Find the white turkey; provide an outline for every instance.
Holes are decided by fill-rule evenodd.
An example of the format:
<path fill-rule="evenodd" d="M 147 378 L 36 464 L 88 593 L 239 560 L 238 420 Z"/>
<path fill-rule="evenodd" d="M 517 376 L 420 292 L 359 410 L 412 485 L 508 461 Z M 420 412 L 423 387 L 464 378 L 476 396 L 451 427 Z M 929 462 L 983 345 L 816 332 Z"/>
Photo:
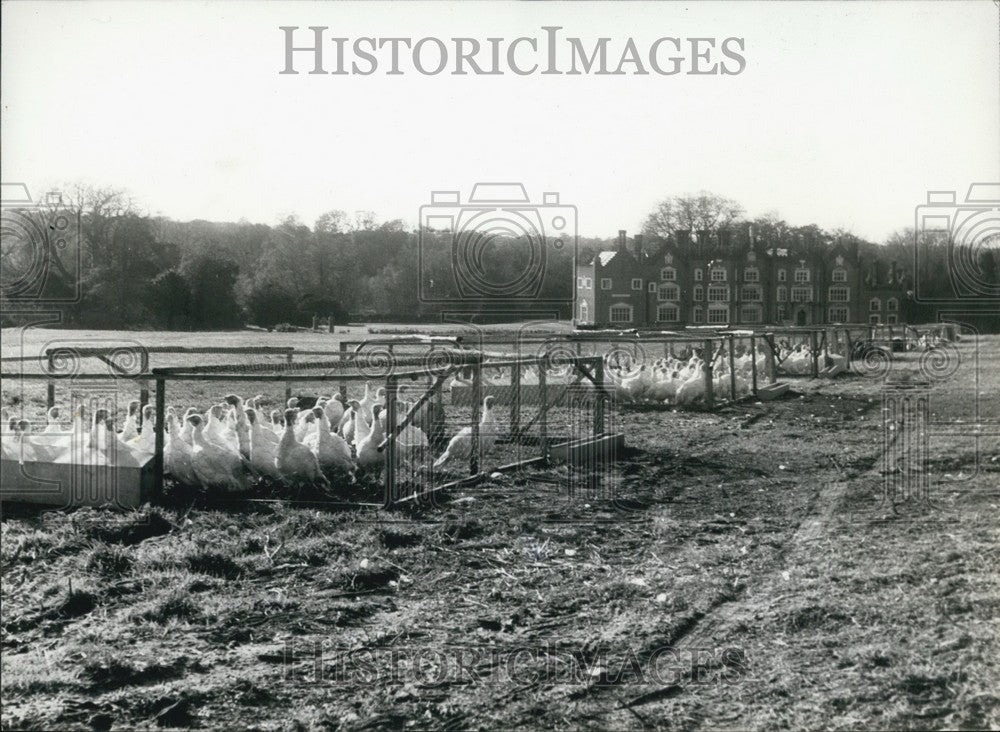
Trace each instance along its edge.
<path fill-rule="evenodd" d="M 201 485 L 209 489 L 221 489 L 231 492 L 240 492 L 246 490 L 246 479 L 242 458 L 232 450 L 222 447 L 206 438 L 204 422 L 199 415 L 194 414 L 188 417 L 193 429 L 193 452 L 191 461 L 194 473 Z"/>
<path fill-rule="evenodd" d="M 269 429 L 260 424 L 257 411 L 251 408 L 246 410 L 246 415 L 249 425 L 249 437 L 250 447 L 249 456 L 252 469 L 258 474 L 273 479 L 278 479 L 282 476 L 276 465 L 279 441 L 276 435 Z"/>
<path fill-rule="evenodd" d="M 303 442 L 307 434 L 311 433 L 315 426 L 315 414 L 310 410 L 300 411 L 297 407 L 295 410 L 296 415 L 295 430 L 296 439 L 300 442 Z"/>
<path fill-rule="evenodd" d="M 155 408 L 151 405 L 147 404 L 142 410 L 142 431 L 132 440 L 128 444 L 134 451 L 140 455 L 152 455 L 155 451 Z"/>
<path fill-rule="evenodd" d="M 48 433 L 59 432 L 63 432 L 59 419 L 60 411 L 58 407 L 52 406 L 47 413 L 47 423 L 44 432 Z"/>
<path fill-rule="evenodd" d="M 346 412 L 342 422 L 342 428 L 341 432 L 345 440 L 350 444 L 357 446 L 367 436 L 371 429 L 371 424 L 366 420 L 359 402 L 353 399 L 350 403 L 350 409 Z"/>
<path fill-rule="evenodd" d="M 314 432 L 306 436 L 304 444 L 312 450 L 316 455 L 322 470 L 340 470 L 352 475 L 356 467 L 352 455 L 350 447 L 344 438 L 330 431 L 330 425 L 324 409 L 318 406 L 312 409 L 316 417 L 316 428 Z"/>
<path fill-rule="evenodd" d="M 293 407 L 284 412 L 285 428 L 279 444 L 275 464 L 284 479 L 292 483 L 318 483 L 329 489 L 330 483 L 322 473 L 316 455 L 306 446 L 296 439 L 295 428 L 297 413 Z"/>
<path fill-rule="evenodd" d="M 440 468 L 452 461 L 469 460 L 472 450 L 472 427 L 464 427 L 453 436 L 445 450 L 434 463 L 434 468 Z M 483 410 L 479 424 L 480 457 L 485 456 L 495 445 L 498 434 L 498 424 L 491 408 L 496 398 L 488 395 L 483 401 Z"/>
<path fill-rule="evenodd" d="M 232 406 L 232 414 L 235 423 L 233 428 L 236 435 L 238 452 L 244 457 L 248 457 L 250 450 L 249 424 L 245 412 L 244 404 L 242 398 L 233 394 L 225 396 L 223 401 Z"/>
<path fill-rule="evenodd" d="M 218 404 L 211 407 L 200 422 L 203 430 L 202 434 L 205 440 L 221 448 L 232 452 L 238 456 L 239 452 L 238 439 L 234 428 L 225 421 L 225 405 Z"/>
<path fill-rule="evenodd" d="M 281 416 L 281 411 L 277 409 L 270 411 L 270 428 L 275 435 L 280 438 L 284 431 L 284 422 Z"/>
<path fill-rule="evenodd" d="M 123 442 L 128 442 L 138 436 L 138 427 L 137 422 L 139 414 L 140 404 L 139 400 L 133 400 L 129 402 L 127 415 L 123 423 L 123 428 L 120 437 Z"/>
<path fill-rule="evenodd" d="M 357 462 L 360 467 L 367 469 L 382 464 L 384 460 L 384 454 L 378 451 L 378 447 L 384 438 L 384 434 L 381 421 L 377 418 L 382 407 L 376 403 L 373 407 L 373 421 L 368 430 L 356 444 L 357 448 Z"/>
<path fill-rule="evenodd" d="M 338 392 L 324 403 L 323 408 L 327 418 L 328 424 L 332 426 L 339 426 L 341 418 L 343 417 L 345 410 L 344 397 Z"/>

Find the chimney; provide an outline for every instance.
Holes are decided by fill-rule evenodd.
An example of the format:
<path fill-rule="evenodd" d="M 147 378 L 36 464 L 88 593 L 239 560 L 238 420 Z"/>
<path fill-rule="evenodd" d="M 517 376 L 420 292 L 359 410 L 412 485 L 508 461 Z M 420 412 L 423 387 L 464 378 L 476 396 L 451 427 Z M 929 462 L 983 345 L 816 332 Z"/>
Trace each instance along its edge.
<path fill-rule="evenodd" d="M 879 272 L 878 261 L 873 259 L 869 269 L 869 273 L 867 283 L 874 288 L 879 285 Z"/>
<path fill-rule="evenodd" d="M 892 260 L 890 264 L 888 275 L 887 284 L 895 284 L 897 277 L 897 260 Z"/>
<path fill-rule="evenodd" d="M 642 257 L 644 253 L 643 246 L 644 240 L 644 236 L 641 234 L 636 234 L 633 238 L 633 242 L 635 254 L 636 258 Z"/>
<path fill-rule="evenodd" d="M 625 251 L 627 247 L 626 244 L 626 238 L 627 230 L 618 230 L 618 250 Z"/>

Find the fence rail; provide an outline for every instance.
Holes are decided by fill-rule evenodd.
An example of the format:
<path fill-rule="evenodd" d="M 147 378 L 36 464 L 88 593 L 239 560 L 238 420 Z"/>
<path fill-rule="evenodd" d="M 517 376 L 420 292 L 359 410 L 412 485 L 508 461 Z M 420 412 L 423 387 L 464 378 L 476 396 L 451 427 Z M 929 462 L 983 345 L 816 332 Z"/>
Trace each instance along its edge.
<path fill-rule="evenodd" d="M 163 495 L 168 393 L 172 382 L 251 382 L 264 380 L 279 383 L 311 382 L 378 381 L 385 384 L 385 437 L 377 447 L 383 456 L 382 481 L 384 506 L 427 498 L 446 488 L 480 482 L 487 473 L 543 464 L 548 461 L 550 444 L 555 440 L 569 442 L 581 435 L 550 432 L 549 417 L 552 408 L 544 376 L 553 365 L 548 359 L 465 351 L 448 354 L 452 362 L 436 367 L 427 367 L 424 359 L 400 358 L 400 369 L 376 379 L 356 371 L 360 359 L 318 363 L 324 366 L 332 364 L 337 367 L 328 373 L 243 373 L 240 364 L 217 367 L 154 368 L 147 372 L 123 375 L 111 371 L 69 375 L 86 381 L 151 381 L 154 385 L 154 450 L 153 455 L 154 495 Z M 445 380 L 459 369 L 471 369 L 480 398 L 484 368 L 509 368 L 513 374 L 529 367 L 537 368 L 542 376 L 541 394 L 535 415 L 526 423 L 512 419 L 505 434 L 490 434 L 490 439 L 501 439 L 508 445 L 525 445 L 533 453 L 524 457 L 519 446 L 514 452 L 517 459 L 490 466 L 484 471 L 483 443 L 479 433 L 483 402 L 481 398 L 474 400 L 468 419 L 459 414 L 452 419 L 455 434 L 467 426 L 470 432 L 471 448 L 467 456 L 467 476 L 452 480 L 432 470 L 419 480 L 415 490 L 413 480 L 403 481 L 400 447 L 401 437 L 423 408 L 440 396 Z M 603 359 L 599 357 L 582 357 L 571 364 L 579 370 L 580 379 L 590 384 L 590 398 L 577 404 L 593 410 L 586 420 L 591 435 L 597 437 L 605 433 L 606 401 L 612 397 L 603 387 Z M 401 387 L 406 380 L 429 377 L 432 381 L 403 415 L 399 413 Z M 54 377 L 45 373 L 2 374 L 4 378 L 49 381 Z M 514 415 L 524 408 L 519 393 L 515 393 Z M 305 370 L 316 367 L 316 363 L 300 362 L 292 368 Z M 423 366 L 418 370 L 402 370 L 408 366 Z M 529 439 L 533 430 L 538 439 Z"/>

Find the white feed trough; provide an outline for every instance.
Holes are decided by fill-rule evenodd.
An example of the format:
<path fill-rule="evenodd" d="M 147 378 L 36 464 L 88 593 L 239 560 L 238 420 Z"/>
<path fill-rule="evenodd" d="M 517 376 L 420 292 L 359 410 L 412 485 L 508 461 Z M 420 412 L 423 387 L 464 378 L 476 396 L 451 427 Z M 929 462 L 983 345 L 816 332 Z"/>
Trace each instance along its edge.
<path fill-rule="evenodd" d="M 121 459 L 109 458 L 103 453 L 84 449 L 81 445 L 53 460 L 20 451 L 16 445 L 7 444 L 0 462 L 0 500 L 7 502 L 21 502 L 59 507 L 92 506 L 110 504 L 126 508 L 134 508 L 152 499 L 155 481 L 152 456 L 127 454 L 122 450 Z M 32 453 L 44 451 L 46 439 L 59 440 L 59 435 L 36 434 L 32 436 Z"/>

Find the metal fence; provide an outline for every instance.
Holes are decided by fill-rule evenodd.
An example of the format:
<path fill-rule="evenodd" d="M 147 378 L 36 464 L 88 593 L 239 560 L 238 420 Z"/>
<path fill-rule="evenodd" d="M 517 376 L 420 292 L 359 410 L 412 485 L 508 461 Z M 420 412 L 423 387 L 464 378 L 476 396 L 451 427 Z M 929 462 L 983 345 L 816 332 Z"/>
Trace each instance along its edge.
<path fill-rule="evenodd" d="M 286 394 L 313 390 L 312 401 L 319 394 L 347 393 L 347 405 L 364 397 L 376 406 L 372 415 L 382 428 L 365 449 L 378 452 L 368 484 L 382 495 L 356 505 L 391 505 L 425 499 L 450 486 L 475 484 L 491 474 L 536 465 L 547 465 L 554 452 L 564 458 L 583 443 L 588 444 L 592 469 L 609 456 L 602 450 L 603 438 L 619 439 L 613 413 L 614 395 L 603 389 L 603 359 L 578 357 L 568 359 L 532 358 L 459 349 L 442 349 L 438 343 L 431 359 L 426 353 L 394 354 L 389 358 L 361 351 L 324 360 L 294 360 L 285 352 L 266 354 L 282 357 L 255 363 L 190 364 L 154 367 L 148 371 L 129 372 L 116 368 L 86 373 L 76 369 L 58 375 L 41 369 L 2 376 L 40 383 L 58 384 L 61 378 L 77 385 L 69 390 L 75 400 L 80 387 L 115 394 L 120 389 L 152 384 L 155 419 L 151 425 L 137 425 L 140 432 L 153 431 L 152 496 L 163 494 L 169 404 L 181 409 L 195 401 L 193 386 L 209 390 L 208 403 L 218 403 L 221 389 L 243 393 L 261 384 L 283 387 Z M 113 416 L 118 410 L 116 397 L 112 397 L 100 406 Z M 106 353 L 81 351 L 81 358 L 105 359 Z M 244 353 L 243 349 L 209 349 L 202 353 Z M 103 468 L 114 468 L 114 457 L 102 456 Z M 506 384 L 501 385 L 494 376 L 499 373 L 510 374 Z M 108 441 L 116 450 L 122 447 L 114 440 Z M 189 359 L 193 350 L 182 352 Z"/>

